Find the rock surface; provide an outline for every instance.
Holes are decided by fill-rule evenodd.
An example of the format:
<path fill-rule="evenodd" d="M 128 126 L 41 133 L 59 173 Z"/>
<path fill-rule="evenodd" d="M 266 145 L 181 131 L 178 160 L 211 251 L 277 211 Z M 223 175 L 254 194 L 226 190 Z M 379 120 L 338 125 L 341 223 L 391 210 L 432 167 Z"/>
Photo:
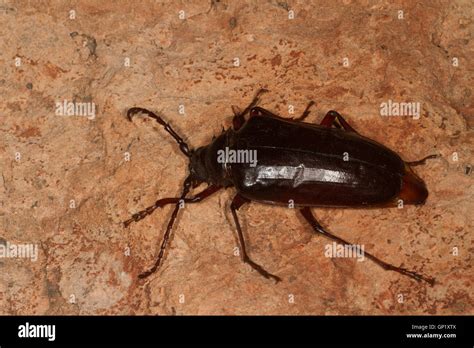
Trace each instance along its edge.
<path fill-rule="evenodd" d="M 4 0 L 0 5 L 0 134 L 0 243 L 37 245 L 37 261 L 13 257 L 0 259 L 0 314 L 473 314 L 473 191 L 471 168 L 473 161 L 473 6 L 470 0 L 417 2 L 250 1 L 117 2 L 81 1 L 48 3 Z M 137 275 L 153 264 L 172 208 L 167 207 L 125 230 L 120 223 L 159 198 L 178 195 L 188 164 L 169 135 L 150 119 L 136 117 L 131 123 L 124 116 L 129 107 L 140 106 L 161 112 L 190 145 L 201 146 L 232 124 L 231 104 L 244 108 L 259 87 L 269 88 L 260 105 L 288 118 L 300 114 L 310 99 L 317 101 L 307 122 L 319 122 L 328 110 L 338 110 L 358 131 L 394 149 L 408 162 L 436 152 L 443 156 L 415 169 L 428 185 L 430 196 L 425 206 L 366 210 L 312 209 L 320 222 L 336 235 L 358 244 L 384 260 L 437 278 L 434 288 L 383 269 L 369 261 L 324 257 L 325 246 L 332 242 L 314 234 L 295 210 L 252 203 L 238 211 L 252 258 L 283 279 L 278 285 L 265 279 L 234 255 L 238 240 L 228 205 L 235 192 L 231 189 L 219 192 L 201 204 L 189 205 L 181 211 L 162 268 L 146 281 L 138 281 Z M 420 103 L 420 116 L 381 117 L 381 105 L 390 101 Z M 57 103 L 88 103 L 96 108 L 94 116 L 59 116 Z"/>

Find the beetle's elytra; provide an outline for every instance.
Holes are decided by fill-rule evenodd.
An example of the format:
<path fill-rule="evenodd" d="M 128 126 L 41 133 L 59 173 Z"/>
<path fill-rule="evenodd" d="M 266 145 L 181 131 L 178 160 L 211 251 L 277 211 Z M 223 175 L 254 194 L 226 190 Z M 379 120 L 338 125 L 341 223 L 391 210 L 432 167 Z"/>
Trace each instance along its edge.
<path fill-rule="evenodd" d="M 329 111 L 319 125 L 301 122 L 307 117 L 314 102 L 310 102 L 301 116 L 295 119 L 285 119 L 257 106 L 261 94 L 267 90 L 261 89 L 245 110 L 241 112 L 234 109 L 233 127 L 224 131 L 208 145 L 192 150 L 161 116 L 142 108 L 130 108 L 127 114 L 129 121 L 137 113 L 142 113 L 156 120 L 177 142 L 181 150 L 189 159 L 189 174 L 184 182 L 181 197 L 159 199 L 151 206 L 135 214 L 123 224 L 127 227 L 131 222 L 136 222 L 151 214 L 156 209 L 172 203 L 175 207 L 163 238 L 159 254 L 153 268 L 139 275 L 142 279 L 155 272 L 161 263 L 179 207 L 180 199 L 189 204 L 199 202 L 222 188 L 234 187 L 237 192 L 230 206 L 239 237 L 242 260 L 250 265 L 264 277 L 280 281 L 279 277 L 270 273 L 249 258 L 236 211 L 244 204 L 253 201 L 270 204 L 288 205 L 291 200 L 315 232 L 344 245 L 351 244 L 330 233 L 321 226 L 311 212 L 310 207 L 396 207 L 401 200 L 405 204 L 425 204 L 428 194 L 425 184 L 414 172 L 411 167 L 425 163 L 426 159 L 438 156 L 432 155 L 418 161 L 405 162 L 395 152 L 355 131 L 337 111 Z M 365 256 L 387 270 L 392 270 L 417 280 L 434 284 L 434 279 L 403 268 L 391 265 L 366 252 Z M 217 160 L 222 151 L 243 151 L 253 151 L 258 157 L 254 163 Z M 208 188 L 188 198 L 189 190 L 207 182 Z"/>

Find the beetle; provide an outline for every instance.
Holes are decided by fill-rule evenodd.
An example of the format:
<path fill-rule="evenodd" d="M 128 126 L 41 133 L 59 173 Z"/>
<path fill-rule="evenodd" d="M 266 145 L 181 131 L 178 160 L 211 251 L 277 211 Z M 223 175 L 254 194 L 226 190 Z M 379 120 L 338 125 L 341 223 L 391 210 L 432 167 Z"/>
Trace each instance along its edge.
<path fill-rule="evenodd" d="M 144 218 L 165 205 L 175 204 L 160 247 L 159 253 L 153 267 L 138 276 L 143 279 L 154 273 L 161 264 L 181 203 L 195 203 L 200 202 L 223 188 L 234 187 L 237 192 L 232 201 L 230 207 L 238 235 L 241 259 L 263 276 L 277 282 L 282 280 L 249 258 L 237 212 L 243 205 L 252 201 L 268 204 L 288 205 L 291 201 L 315 232 L 344 245 L 352 245 L 322 227 L 311 211 L 310 207 L 365 208 L 377 208 L 396 207 L 400 203 L 418 205 L 424 204 L 429 193 L 423 180 L 411 168 L 439 155 L 431 155 L 417 161 L 406 162 L 395 152 L 375 141 L 361 135 L 336 111 L 330 110 L 319 125 L 303 122 L 310 112 L 313 101 L 309 103 L 300 117 L 290 119 L 281 117 L 257 106 L 261 95 L 267 89 L 260 89 L 251 102 L 242 112 L 233 106 L 234 115 L 231 128 L 224 130 L 207 145 L 192 150 L 161 116 L 146 109 L 135 107 L 128 109 L 127 117 L 130 122 L 135 114 L 141 113 L 155 119 L 175 139 L 181 152 L 189 158 L 189 174 L 184 181 L 181 196 L 160 199 L 145 209 L 134 214 L 123 223 L 125 227 Z M 408 277 L 434 285 L 434 279 L 404 268 L 395 266 L 383 261 L 369 253 L 365 252 L 365 256 L 386 270 L 395 271 Z M 256 163 L 244 163 L 228 158 L 223 161 L 218 158 L 225 151 L 254 151 L 258 156 Z M 208 183 L 206 189 L 188 198 L 189 191 L 203 183 Z M 249 113 L 248 121 L 244 118 Z"/>

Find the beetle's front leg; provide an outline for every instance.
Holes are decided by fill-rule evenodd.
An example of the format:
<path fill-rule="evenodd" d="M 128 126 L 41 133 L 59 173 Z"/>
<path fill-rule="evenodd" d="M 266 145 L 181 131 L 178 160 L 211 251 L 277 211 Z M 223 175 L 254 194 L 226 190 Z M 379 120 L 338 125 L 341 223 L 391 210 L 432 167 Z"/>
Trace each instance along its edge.
<path fill-rule="evenodd" d="M 160 208 L 166 205 L 179 203 L 180 199 L 179 197 L 171 197 L 169 198 L 163 198 L 158 200 L 152 205 L 134 214 L 133 214 L 131 218 L 123 222 L 124 227 L 128 227 L 132 222 L 137 222 L 143 219 L 147 216 L 152 214 L 157 208 Z M 194 197 L 186 198 L 182 199 L 186 203 L 196 203 L 201 201 L 216 192 L 222 188 L 219 186 L 213 185 L 209 186 L 201 192 L 197 193 Z"/>
<path fill-rule="evenodd" d="M 364 251 L 364 255 L 386 270 L 395 271 L 403 275 L 408 276 L 418 281 L 424 281 L 428 283 L 432 286 L 434 285 L 435 281 L 433 278 L 426 277 L 417 273 L 413 271 L 408 270 L 404 268 L 394 266 L 385 262 L 370 254 Z M 299 209 L 303 216 L 312 227 L 316 233 L 318 233 L 343 245 L 352 245 L 344 240 L 332 234 L 323 228 L 316 219 L 309 208 L 305 206 L 305 208 Z"/>
<path fill-rule="evenodd" d="M 266 271 L 263 267 L 259 265 L 249 258 L 247 254 L 244 240 L 243 235 L 236 211 L 244 204 L 251 201 L 238 194 L 234 198 L 231 204 L 231 209 L 234 220 L 238 233 L 241 250 L 242 261 L 249 264 L 253 268 L 266 278 L 271 278 L 278 282 L 282 279 Z"/>
<path fill-rule="evenodd" d="M 179 200 L 178 200 L 173 211 L 163 238 L 158 256 L 153 266 L 148 270 L 138 275 L 138 278 L 143 279 L 149 276 L 158 270 L 164 255 L 167 245 L 169 241 L 173 226 L 177 216 L 179 209 L 180 209 Z M 192 180 L 191 176 L 188 176 L 183 185 L 183 190 L 181 195 L 180 200 L 185 198 L 189 191 L 192 185 Z"/>

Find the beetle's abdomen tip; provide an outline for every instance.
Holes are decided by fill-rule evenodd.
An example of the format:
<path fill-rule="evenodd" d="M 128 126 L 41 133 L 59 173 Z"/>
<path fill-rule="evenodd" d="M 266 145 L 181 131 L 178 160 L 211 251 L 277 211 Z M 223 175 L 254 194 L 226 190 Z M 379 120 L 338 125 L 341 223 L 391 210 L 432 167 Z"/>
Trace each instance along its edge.
<path fill-rule="evenodd" d="M 408 204 L 421 205 L 425 203 L 427 199 L 428 195 L 428 191 L 425 184 L 423 180 L 418 177 L 410 168 L 406 168 L 405 173 L 402 179 L 402 185 L 399 197 L 403 202 L 404 204 Z"/>

